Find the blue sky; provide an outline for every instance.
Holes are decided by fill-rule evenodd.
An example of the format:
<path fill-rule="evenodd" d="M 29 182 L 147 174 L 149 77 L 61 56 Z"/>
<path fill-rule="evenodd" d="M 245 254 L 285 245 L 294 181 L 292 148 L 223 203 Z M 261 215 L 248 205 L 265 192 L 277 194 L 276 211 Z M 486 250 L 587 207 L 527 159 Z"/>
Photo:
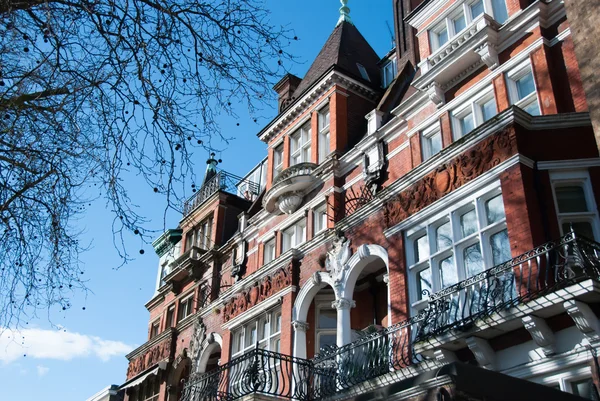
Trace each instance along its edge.
<path fill-rule="evenodd" d="M 6 332 L 0 336 L 0 380 L 2 401 L 33 401 L 38 399 L 69 401 L 83 401 L 109 384 L 121 384 L 125 379 L 127 361 L 124 355 L 147 340 L 148 313 L 144 305 L 153 295 L 158 260 L 150 246 L 134 242 L 128 243 L 131 247 L 146 249 L 145 254 L 120 269 L 114 269 L 121 263 L 112 243 L 111 227 L 112 217 L 100 200 L 90 207 L 85 218 L 77 222 L 84 230 L 84 239 L 92 244 L 92 248 L 82 256 L 91 293 L 74 295 L 73 308 L 67 311 L 52 310 L 46 315 L 42 314 L 19 333 Z M 272 13 L 272 22 L 292 27 L 299 38 L 290 49 L 299 58 L 299 62 L 290 71 L 302 78 L 336 24 L 340 5 L 337 0 L 265 0 Z M 224 163 L 219 167 L 238 175 L 244 175 L 266 155 L 266 145 L 259 141 L 255 134 L 275 115 L 275 109 L 264 111 L 265 116 L 256 123 L 240 108 L 240 120 L 220 120 L 224 136 L 236 138 L 220 156 Z M 391 39 L 386 22 L 393 27 L 392 0 L 350 0 L 351 19 L 381 57 L 391 49 Z M 151 220 L 151 228 L 159 230 L 163 228 L 164 199 L 151 197 L 142 201 L 139 206 L 147 218 Z M 133 192 L 148 192 L 143 183 L 132 180 L 128 184 Z M 206 154 L 198 154 L 200 161 L 197 165 L 202 169 Z M 176 215 L 167 225 L 174 227 L 178 224 Z"/>

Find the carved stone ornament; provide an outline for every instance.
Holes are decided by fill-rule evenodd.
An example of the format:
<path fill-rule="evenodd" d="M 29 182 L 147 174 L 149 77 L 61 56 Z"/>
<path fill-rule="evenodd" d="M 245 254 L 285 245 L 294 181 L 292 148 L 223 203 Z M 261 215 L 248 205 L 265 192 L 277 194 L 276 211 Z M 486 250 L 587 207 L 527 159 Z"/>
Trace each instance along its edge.
<path fill-rule="evenodd" d="M 388 201 L 384 207 L 385 224 L 388 228 L 400 223 L 408 217 L 418 212 L 446 195 L 478 177 L 482 174 L 508 159 L 516 153 L 516 144 L 511 134 L 513 129 L 509 128 L 485 139 L 452 160 L 433 171 L 409 188 L 400 193 Z"/>
<path fill-rule="evenodd" d="M 325 264 L 326 269 L 329 273 L 334 283 L 335 288 L 339 293 L 339 287 L 342 286 L 345 281 L 348 267 L 347 263 L 351 256 L 351 252 L 350 245 L 351 241 L 346 238 L 343 233 L 337 232 L 336 237 L 333 242 L 332 249 L 327 252 Z"/>
<path fill-rule="evenodd" d="M 309 329 L 309 325 L 307 322 L 299 321 L 292 321 L 292 323 L 291 323 L 294 330 L 295 331 L 300 331 L 305 332 Z"/>
<path fill-rule="evenodd" d="M 434 103 L 439 107 L 443 105 L 445 102 L 445 95 L 443 90 L 440 85 L 436 82 L 432 82 L 427 89 L 427 94 L 430 100 Z"/>
<path fill-rule="evenodd" d="M 338 310 L 350 309 L 356 306 L 356 302 L 353 300 L 348 299 L 344 298 L 340 298 L 332 302 L 332 308 L 334 308 Z"/>
<path fill-rule="evenodd" d="M 194 366 L 196 366 L 202 352 L 202 345 L 206 337 L 206 327 L 203 322 L 202 318 L 198 317 L 194 325 L 194 329 L 192 337 L 190 343 L 190 352 L 192 361 Z"/>
<path fill-rule="evenodd" d="M 287 266 L 276 271 L 272 274 L 265 277 L 259 282 L 256 282 L 249 288 L 236 295 L 224 304 L 223 311 L 223 319 L 226 322 L 273 295 L 286 288 L 292 285 L 293 261 Z"/>
<path fill-rule="evenodd" d="M 154 365 L 162 361 L 170 359 L 171 353 L 172 337 L 170 336 L 162 341 L 154 345 L 147 351 L 143 354 L 131 360 L 128 367 L 127 374 L 127 379 L 130 379 Z"/>
<path fill-rule="evenodd" d="M 281 195 L 278 200 L 278 207 L 281 212 L 289 215 L 295 212 L 302 203 L 303 199 L 303 194 L 298 192 L 292 192 Z"/>
<path fill-rule="evenodd" d="M 173 366 L 172 364 L 173 369 L 177 369 L 177 368 L 182 362 L 188 358 L 187 348 L 184 348 L 181 353 L 177 356 L 173 362 Z"/>
<path fill-rule="evenodd" d="M 385 164 L 385 159 L 383 149 L 383 143 L 379 141 L 365 151 L 363 155 L 363 176 L 366 184 L 371 187 L 373 194 L 377 188 L 377 183 L 381 176 L 381 174 Z"/>

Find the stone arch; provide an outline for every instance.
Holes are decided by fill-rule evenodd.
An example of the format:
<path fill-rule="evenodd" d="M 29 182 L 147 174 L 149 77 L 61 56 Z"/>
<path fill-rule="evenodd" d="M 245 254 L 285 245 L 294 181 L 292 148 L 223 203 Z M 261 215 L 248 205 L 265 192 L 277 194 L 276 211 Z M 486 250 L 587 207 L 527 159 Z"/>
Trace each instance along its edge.
<path fill-rule="evenodd" d="M 328 285 L 334 288 L 334 282 L 328 272 L 315 272 L 311 278 L 305 283 L 299 291 L 293 306 L 292 315 L 294 330 L 294 356 L 302 358 L 306 358 L 307 354 L 306 349 L 306 327 L 305 327 L 309 309 L 317 293 Z"/>
<path fill-rule="evenodd" d="M 170 401 L 175 401 L 179 399 L 183 388 L 182 380 L 188 378 L 191 373 L 192 365 L 192 361 L 188 354 L 187 348 L 184 348 L 180 354 L 175 359 L 172 364 L 171 372 L 167 381 L 168 399 Z"/>
<path fill-rule="evenodd" d="M 389 274 L 389 257 L 387 251 L 381 245 L 363 244 L 357 248 L 356 252 L 348 261 L 344 269 L 347 271 L 343 285 L 340 286 L 339 293 L 335 295 L 343 298 L 352 300 L 356 283 L 361 273 L 366 266 L 380 259 L 384 263 L 386 270 L 386 274 Z M 388 308 L 388 325 L 391 325 L 391 309 L 390 292 L 389 285 L 387 290 Z"/>
<path fill-rule="evenodd" d="M 201 373 L 205 373 L 209 360 L 211 356 L 215 351 L 222 350 L 222 337 L 217 333 L 210 333 L 204 340 L 201 345 L 201 352 L 199 357 L 196 363 L 196 372 Z"/>

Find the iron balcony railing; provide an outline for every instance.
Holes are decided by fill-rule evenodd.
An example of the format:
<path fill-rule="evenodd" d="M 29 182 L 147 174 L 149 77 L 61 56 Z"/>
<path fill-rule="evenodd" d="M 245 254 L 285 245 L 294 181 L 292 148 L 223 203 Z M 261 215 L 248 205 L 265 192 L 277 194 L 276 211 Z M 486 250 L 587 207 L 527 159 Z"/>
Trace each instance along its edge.
<path fill-rule="evenodd" d="M 431 295 L 426 308 L 422 313 L 424 317 L 415 337 L 416 341 L 454 329 L 467 330 L 478 320 L 500 311 L 505 310 L 588 278 L 600 279 L 600 244 L 570 232 L 558 240 L 549 242 L 519 256 Z"/>
<path fill-rule="evenodd" d="M 251 394 L 261 394 L 290 399 L 306 400 L 311 399 L 309 392 L 312 367 L 311 361 L 257 348 L 238 357 L 210 372 L 191 377 L 184 385 L 181 401 L 226 401 L 235 400 Z"/>
<path fill-rule="evenodd" d="M 196 193 L 184 202 L 183 209 L 183 215 L 186 216 L 202 204 L 215 193 L 218 191 L 223 191 L 232 194 L 237 195 L 239 186 L 243 184 L 251 193 L 258 193 L 259 189 L 258 184 L 224 171 L 219 171 L 205 183 L 202 186 Z"/>
<path fill-rule="evenodd" d="M 230 401 L 252 394 L 262 394 L 303 401 L 339 398 L 348 393 L 359 393 L 372 390 L 374 378 L 389 378 L 391 382 L 411 375 L 408 368 L 418 364 L 426 370 L 440 363 L 426 358 L 414 351 L 415 344 L 428 337 L 454 329 L 468 329 L 476 321 L 499 311 L 516 306 L 586 279 L 600 279 L 600 244 L 578 236 L 571 232 L 558 240 L 549 242 L 511 260 L 499 265 L 430 296 L 428 306 L 415 317 L 381 330 L 377 330 L 341 348 L 333 347 L 324 350 L 313 359 L 308 360 L 257 349 L 234 359 L 211 372 L 191 377 L 184 387 L 184 401 Z"/>

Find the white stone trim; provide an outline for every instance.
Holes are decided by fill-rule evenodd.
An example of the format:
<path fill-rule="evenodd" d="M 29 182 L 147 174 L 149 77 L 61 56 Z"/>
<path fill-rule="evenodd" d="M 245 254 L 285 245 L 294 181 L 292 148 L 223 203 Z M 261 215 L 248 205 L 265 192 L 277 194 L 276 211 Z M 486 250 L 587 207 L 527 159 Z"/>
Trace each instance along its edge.
<path fill-rule="evenodd" d="M 568 170 L 583 169 L 600 166 L 600 158 L 588 158 L 584 159 L 573 159 L 567 160 L 545 161 L 541 161 L 537 163 L 537 168 L 540 170 Z"/>
<path fill-rule="evenodd" d="M 390 152 L 388 154 L 386 157 L 386 158 L 388 161 L 401 152 L 409 147 L 409 140 L 407 140 Z"/>

